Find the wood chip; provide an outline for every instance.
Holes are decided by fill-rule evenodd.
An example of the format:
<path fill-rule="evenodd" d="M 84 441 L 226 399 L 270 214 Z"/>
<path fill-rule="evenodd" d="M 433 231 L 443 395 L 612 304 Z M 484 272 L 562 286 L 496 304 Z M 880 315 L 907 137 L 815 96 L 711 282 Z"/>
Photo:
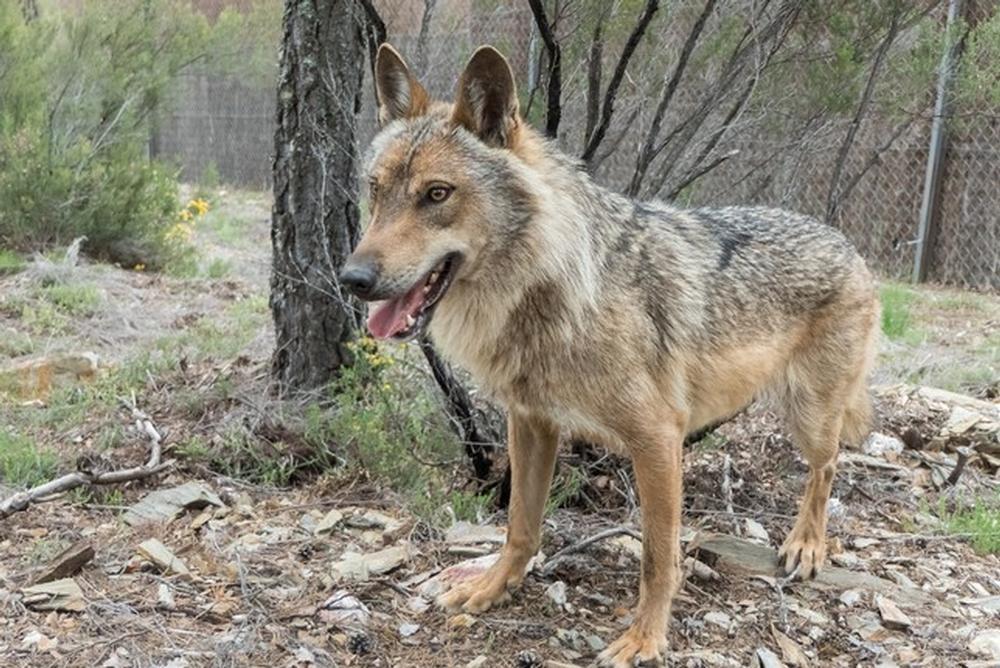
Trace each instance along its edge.
<path fill-rule="evenodd" d="M 90 541 L 84 540 L 76 543 L 51 560 L 45 571 L 35 579 L 35 584 L 40 584 L 70 577 L 76 574 L 80 569 L 94 558 L 95 551 Z"/>
<path fill-rule="evenodd" d="M 72 578 L 67 578 L 28 587 L 21 590 L 24 605 L 34 610 L 40 611 L 51 610 L 80 612 L 86 608 L 86 602 L 79 586 Z"/>

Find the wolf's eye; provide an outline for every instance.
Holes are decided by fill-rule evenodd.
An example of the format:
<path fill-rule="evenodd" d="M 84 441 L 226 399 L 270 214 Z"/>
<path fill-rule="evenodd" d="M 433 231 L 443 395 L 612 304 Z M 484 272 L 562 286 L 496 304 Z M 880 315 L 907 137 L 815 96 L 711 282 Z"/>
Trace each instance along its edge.
<path fill-rule="evenodd" d="M 441 203 L 448 199 L 454 189 L 450 186 L 436 185 L 429 188 L 426 193 L 427 200 L 433 203 Z"/>

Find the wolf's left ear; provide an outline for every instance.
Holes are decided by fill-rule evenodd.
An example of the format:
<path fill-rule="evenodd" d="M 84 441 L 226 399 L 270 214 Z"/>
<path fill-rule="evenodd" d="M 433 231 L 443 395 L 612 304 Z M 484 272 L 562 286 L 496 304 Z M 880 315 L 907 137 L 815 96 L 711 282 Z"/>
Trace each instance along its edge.
<path fill-rule="evenodd" d="M 498 148 L 510 147 L 519 124 L 517 92 L 512 71 L 505 57 L 491 46 L 480 46 L 473 55 L 460 78 L 452 120 L 476 135 L 486 144 Z"/>
<path fill-rule="evenodd" d="M 399 52 L 388 43 L 384 43 L 379 47 L 375 64 L 375 83 L 380 125 L 384 125 L 394 120 L 419 116 L 425 114 L 429 103 L 429 97 L 426 91 L 413 76 Z"/>

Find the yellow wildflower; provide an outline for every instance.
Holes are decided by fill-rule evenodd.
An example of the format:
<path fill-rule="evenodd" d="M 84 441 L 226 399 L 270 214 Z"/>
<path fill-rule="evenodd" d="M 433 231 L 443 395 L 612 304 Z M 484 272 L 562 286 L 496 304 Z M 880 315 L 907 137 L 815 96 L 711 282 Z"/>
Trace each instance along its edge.
<path fill-rule="evenodd" d="M 133 267 L 134 271 L 140 272 L 144 271 L 145 267 L 146 266 L 142 263 L 138 263 Z"/>
<path fill-rule="evenodd" d="M 196 198 L 191 201 L 188 205 L 189 209 L 194 209 L 195 213 L 199 216 L 204 216 L 208 212 L 209 208 L 209 204 L 205 199 L 201 198 Z"/>

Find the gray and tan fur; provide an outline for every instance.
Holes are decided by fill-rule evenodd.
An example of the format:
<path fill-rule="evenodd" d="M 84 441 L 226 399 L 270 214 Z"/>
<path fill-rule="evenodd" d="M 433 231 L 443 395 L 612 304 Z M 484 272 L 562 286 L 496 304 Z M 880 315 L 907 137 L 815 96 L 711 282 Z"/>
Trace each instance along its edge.
<path fill-rule="evenodd" d="M 768 208 L 679 209 L 660 202 L 635 202 L 595 184 L 580 166 L 527 126 L 519 116 L 511 71 L 501 54 L 486 46 L 476 52 L 460 81 L 455 104 L 431 102 L 396 52 L 386 45 L 379 54 L 377 84 L 384 126 L 370 148 L 366 176 L 375 183 L 371 224 L 347 267 L 367 264 L 378 272 L 375 287 L 366 298 L 383 299 L 410 288 L 450 252 L 463 259 L 429 323 L 429 333 L 439 350 L 466 370 L 509 410 L 509 448 L 513 477 L 509 537 L 499 562 L 483 576 L 455 587 L 440 600 L 446 607 L 482 611 L 506 596 L 539 546 L 541 521 L 560 434 L 580 436 L 624 452 L 632 458 L 643 510 L 644 555 L 634 625 L 602 654 L 603 663 L 618 666 L 659 655 L 665 648 L 670 602 L 679 584 L 682 445 L 685 434 L 736 412 L 754 399 L 768 394 L 785 407 L 789 428 L 811 469 L 799 516 L 781 550 L 785 569 L 808 578 L 821 568 L 825 555 L 826 508 L 840 440 L 857 441 L 867 432 L 870 414 L 866 378 L 875 344 L 879 309 L 872 277 L 859 255 L 840 233 L 805 216 Z M 432 208 L 420 202 L 420 191 L 429 182 L 443 182 L 453 189 L 448 201 Z"/>

